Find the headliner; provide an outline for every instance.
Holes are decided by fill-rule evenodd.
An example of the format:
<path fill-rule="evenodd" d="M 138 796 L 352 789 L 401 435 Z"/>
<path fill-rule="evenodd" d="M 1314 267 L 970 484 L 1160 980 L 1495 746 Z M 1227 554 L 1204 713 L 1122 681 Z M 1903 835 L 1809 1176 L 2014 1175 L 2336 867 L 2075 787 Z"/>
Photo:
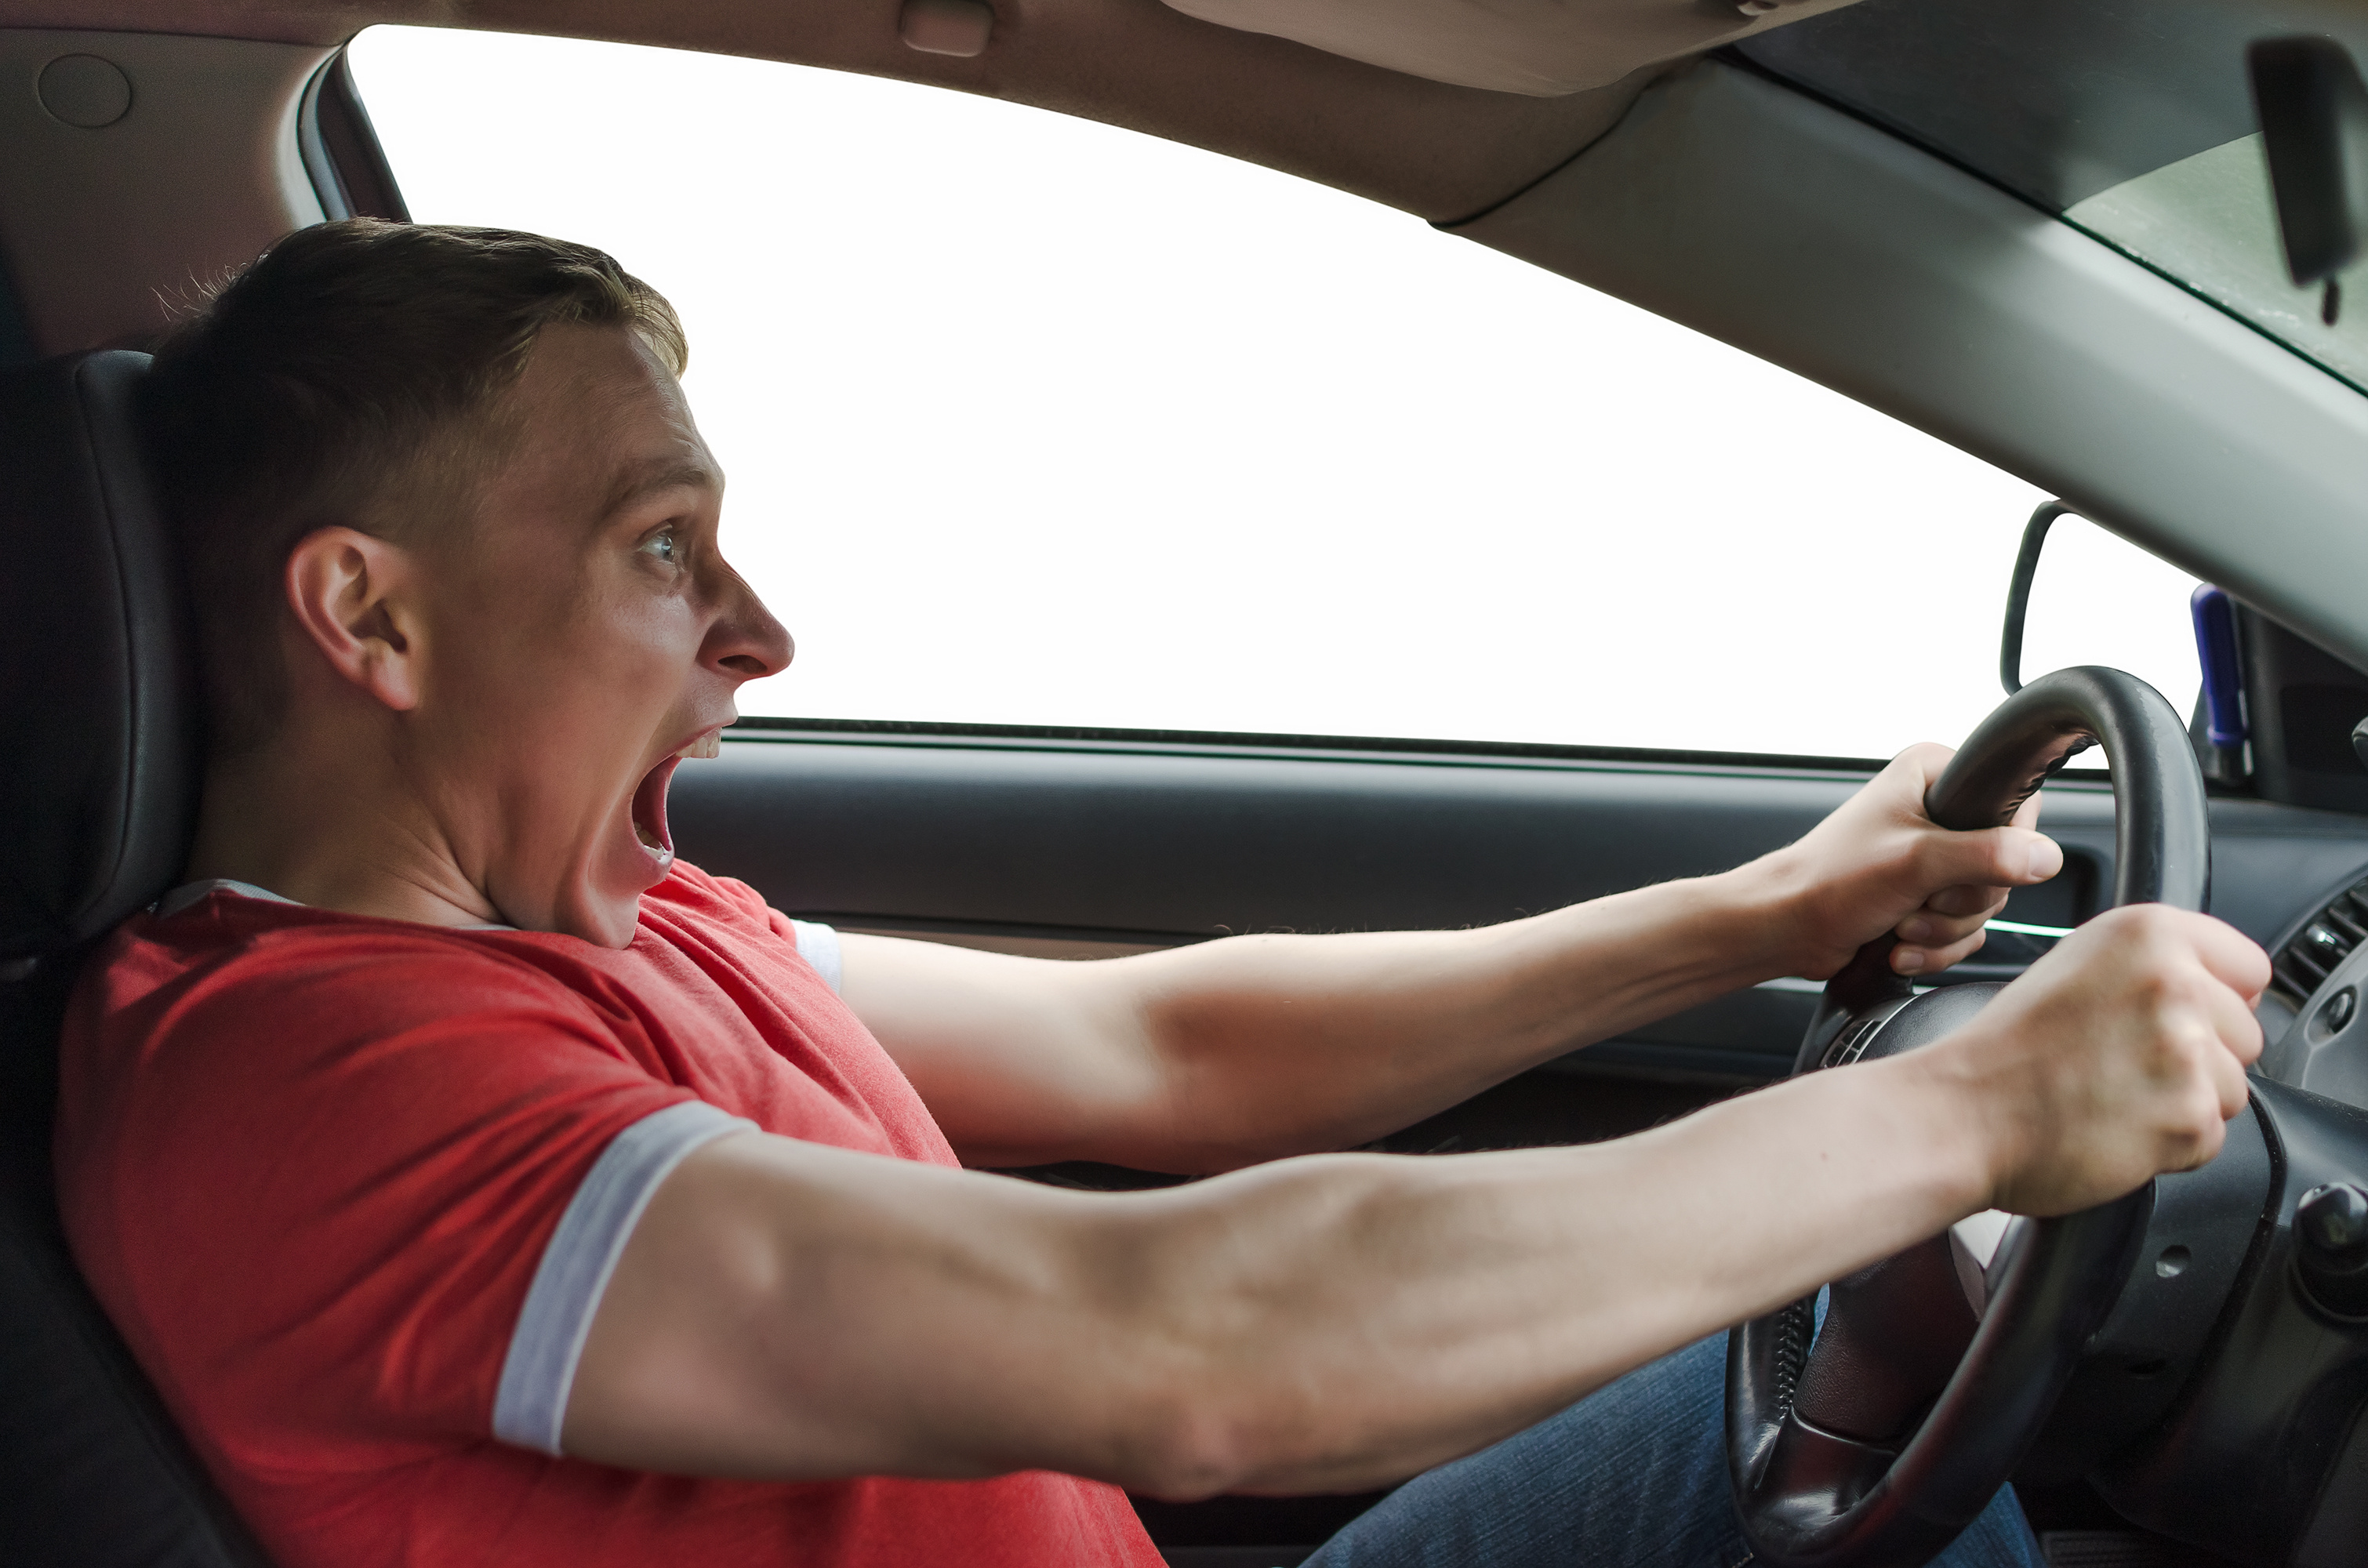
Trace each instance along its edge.
<path fill-rule="evenodd" d="M 1321 52 L 1299 44 L 1194 20 L 1155 0 L 998 0 L 996 35 L 984 54 L 969 59 L 915 52 L 897 35 L 898 0 L 712 0 L 689 6 L 674 0 L 0 0 L 0 27 L 181 33 L 334 46 L 376 22 L 575 36 L 774 59 L 943 85 L 1098 119 L 1277 167 L 1435 220 L 1461 219 L 1507 198 L 1582 150 L 1612 126 L 1651 76 L 1643 70 L 1611 86 L 1562 97 L 1533 97 L 1431 82 Z"/>

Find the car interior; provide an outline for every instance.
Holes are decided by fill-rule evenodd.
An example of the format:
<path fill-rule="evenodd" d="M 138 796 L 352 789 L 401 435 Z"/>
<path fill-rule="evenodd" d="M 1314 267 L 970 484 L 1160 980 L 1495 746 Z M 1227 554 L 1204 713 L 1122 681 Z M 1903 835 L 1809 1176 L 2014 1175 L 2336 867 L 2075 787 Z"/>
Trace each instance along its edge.
<path fill-rule="evenodd" d="M 83 953 L 179 879 L 202 746 L 177 571 L 130 411 L 144 356 L 178 302 L 297 227 L 347 216 L 408 217 L 343 50 L 378 22 L 594 38 L 799 62 L 988 95 L 1223 153 L 1375 201 L 1744 349 L 1977 455 L 2222 591 L 2226 687 L 2165 746 L 2203 783 L 2192 801 L 2145 808 L 2208 824 L 2209 872 L 2194 897 L 2272 954 L 2258 1102 L 2213 1168 L 2157 1183 L 2110 1256 L 2100 1296 L 2009 1467 L 2052 1563 L 2368 1562 L 2368 1220 L 2328 1209 L 2368 1184 L 2368 316 L 2343 313 L 2339 278 L 2302 289 L 2279 261 L 2246 51 L 2261 39 L 2327 38 L 2368 59 L 2368 8 L 2351 0 L 1862 0 L 1852 6 L 1700 3 L 1594 85 L 1552 96 L 1426 77 L 1419 38 L 1373 63 L 1245 22 L 1247 5 L 1190 15 L 1154 0 L 826 0 L 671 6 L 643 0 L 0 0 L 0 792 L 8 817 L 0 876 L 0 1561 L 39 1565 L 266 1564 L 77 1276 L 57 1223 L 49 1162 L 58 1018 Z M 728 731 L 722 759 L 675 782 L 674 842 L 689 860 L 755 885 L 780 911 L 854 929 L 1084 961 L 1238 932 L 1464 927 L 1736 864 L 1799 836 L 1871 775 L 1869 759 L 1519 744 L 762 717 Z M 1636 1131 L 1819 1062 L 1841 1018 L 1818 983 L 1785 979 L 1573 1053 L 1373 1145 L 1409 1155 L 1588 1141 Z M 2009 982 L 2065 932 L 2122 898 L 2171 897 L 2131 862 L 2143 749 L 2089 706 L 2061 730 L 2108 742 L 2110 773 L 2046 754 L 2045 827 L 2067 850 L 2062 876 L 2015 893 L 1987 947 L 1940 988 Z M 1267 1568 L 1299 1561 L 1377 1495 L 1136 1503 L 1156 1542 L 1178 1568 Z M 1904 1474 L 1947 1400 L 1930 1388 L 1871 1447 Z M 1014 1174 L 1094 1189 L 1164 1185 L 1170 1175 L 1076 1164 Z M 1837 1563 L 1907 1562 L 1857 1538 Z M 1656 585 L 1679 637 L 1683 585 Z M 1848 618 L 1847 596 L 1790 613 Z"/>

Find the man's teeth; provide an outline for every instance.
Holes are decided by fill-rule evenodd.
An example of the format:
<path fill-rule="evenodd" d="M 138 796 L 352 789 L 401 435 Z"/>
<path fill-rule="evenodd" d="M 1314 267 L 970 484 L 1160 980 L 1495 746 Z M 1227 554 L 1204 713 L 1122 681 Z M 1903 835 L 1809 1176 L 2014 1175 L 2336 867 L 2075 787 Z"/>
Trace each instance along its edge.
<path fill-rule="evenodd" d="M 636 838 L 646 846 L 654 850 L 663 850 L 665 846 L 659 842 L 649 829 L 636 821 L 633 825 Z"/>
<path fill-rule="evenodd" d="M 685 746 L 676 756 L 687 759 L 705 759 L 720 757 L 721 750 L 720 733 L 712 732 Z"/>

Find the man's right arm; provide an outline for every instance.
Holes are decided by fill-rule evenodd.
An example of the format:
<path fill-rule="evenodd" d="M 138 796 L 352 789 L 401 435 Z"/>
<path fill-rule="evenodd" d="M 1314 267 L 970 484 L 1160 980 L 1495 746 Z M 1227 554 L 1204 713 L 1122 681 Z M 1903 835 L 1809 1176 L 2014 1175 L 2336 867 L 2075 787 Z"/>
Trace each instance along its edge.
<path fill-rule="evenodd" d="M 953 1478 L 1042 1467 L 1108 1480 L 1158 1495 L 1341 1491 L 1389 1483 L 1507 1436 L 1650 1358 L 1897 1251 L 1982 1207 L 2069 1212 L 2209 1157 L 2245 1098 L 2243 1067 L 2260 1048 L 2248 1004 L 2269 975 L 2258 948 L 2206 917 L 2146 907 L 2100 915 L 1957 1034 L 1916 1054 L 1791 1081 L 1633 1138 L 1592 1146 L 1429 1158 L 1330 1154 L 1285 1160 L 1164 1192 L 1094 1196 L 742 1132 L 692 1153 L 656 1190 L 605 1290 L 574 1379 L 562 1436 L 565 1452 L 615 1464 L 679 1472 L 809 1479 L 874 1473 Z"/>

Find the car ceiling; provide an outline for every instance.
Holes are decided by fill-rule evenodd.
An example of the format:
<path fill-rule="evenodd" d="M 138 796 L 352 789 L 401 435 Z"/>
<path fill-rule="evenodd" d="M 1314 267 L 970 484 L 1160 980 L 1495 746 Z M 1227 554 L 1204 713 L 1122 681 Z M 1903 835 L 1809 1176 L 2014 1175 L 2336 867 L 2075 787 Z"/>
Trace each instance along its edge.
<path fill-rule="evenodd" d="M 1198 21 L 1156 0 L 999 0 L 993 40 L 974 59 L 916 52 L 898 37 L 899 0 L 730 0 L 688 7 L 652 0 L 451 0 L 359 5 L 279 0 L 0 0 L 0 27 L 169 32 L 330 46 L 377 22 L 560 34 L 763 57 L 946 85 L 1115 123 L 1282 168 L 1442 222 L 1467 217 L 1545 173 L 1606 131 L 1655 72 L 1648 64 L 1611 86 L 1554 98 L 1458 87 L 1357 62 L 1274 37 Z M 1740 29 L 1703 21 L 1705 40 L 1745 35 L 1737 49 L 1762 66 L 1903 132 L 2052 210 L 2252 130 L 2239 61 L 2245 42 L 2271 32 L 2325 32 L 2368 44 L 2368 8 L 2352 0 L 1868 0 L 1836 10 L 1816 0 Z M 1727 6 L 1663 6 L 1735 19 Z M 1257 6 L 1228 0 L 1228 13 L 1255 13 Z"/>
<path fill-rule="evenodd" d="M 370 24 L 393 23 L 566 35 L 781 60 L 950 86 L 1093 119 L 1227 153 L 1329 184 L 1433 220 L 1460 218 L 1501 199 L 1578 151 L 1613 124 L 1644 79 L 1564 97 L 1532 97 L 1444 85 L 1337 57 L 1290 41 L 1196 21 L 1154 0 L 999 0 L 993 41 L 974 59 L 916 52 L 900 40 L 898 0 L 716 0 L 687 6 L 666 0 L 447 0 L 447 4 L 290 4 L 284 0 L 0 0 L 0 27 L 169 32 L 333 46 Z"/>

